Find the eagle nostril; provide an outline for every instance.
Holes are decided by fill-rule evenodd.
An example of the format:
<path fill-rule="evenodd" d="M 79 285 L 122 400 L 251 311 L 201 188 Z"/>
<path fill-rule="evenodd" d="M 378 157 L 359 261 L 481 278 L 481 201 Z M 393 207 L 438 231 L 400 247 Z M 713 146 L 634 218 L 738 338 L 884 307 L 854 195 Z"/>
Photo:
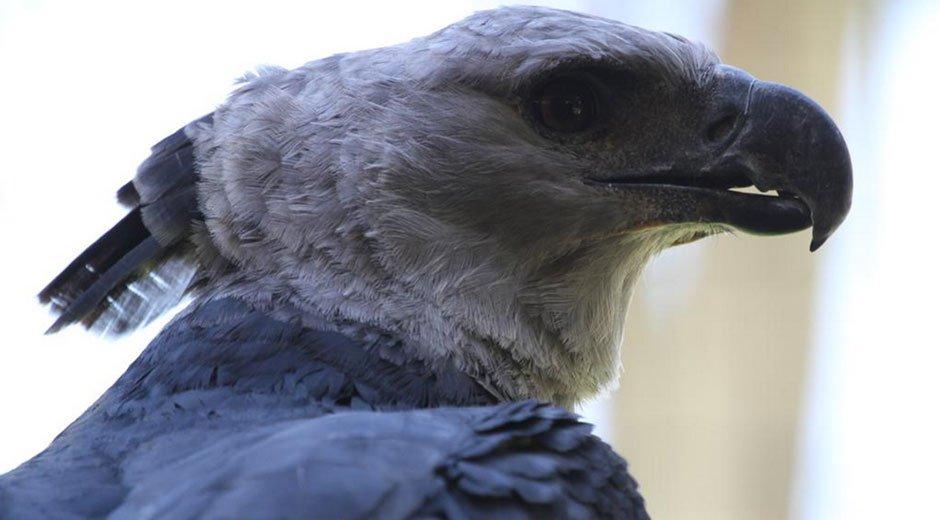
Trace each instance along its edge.
<path fill-rule="evenodd" d="M 734 128 L 737 118 L 737 114 L 728 114 L 719 118 L 710 125 L 707 130 L 706 135 L 707 140 L 712 143 L 724 141 L 730 134 Z"/>

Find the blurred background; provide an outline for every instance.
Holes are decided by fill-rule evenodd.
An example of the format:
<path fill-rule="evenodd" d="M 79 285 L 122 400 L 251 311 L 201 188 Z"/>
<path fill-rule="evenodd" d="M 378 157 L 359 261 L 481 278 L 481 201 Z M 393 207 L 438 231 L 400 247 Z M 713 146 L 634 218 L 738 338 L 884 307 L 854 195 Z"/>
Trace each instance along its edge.
<path fill-rule="evenodd" d="M 765 79 L 789 84 L 809 94 L 833 114 L 846 135 L 856 168 L 855 204 L 845 224 L 818 254 L 808 254 L 808 233 L 777 239 L 721 237 L 667 251 L 648 268 L 630 311 L 621 389 L 584 407 L 584 413 L 631 464 L 655 519 L 777 519 L 940 518 L 936 497 L 940 459 L 940 333 L 937 326 L 940 256 L 935 241 L 940 175 L 935 152 L 940 144 L 940 0 L 586 0 L 543 3 L 700 39 L 716 49 L 724 60 Z M 122 215 L 112 194 L 130 177 L 150 145 L 224 99 L 234 78 L 262 63 L 291 67 L 337 52 L 387 45 L 428 33 L 477 10 L 505 3 L 485 1 L 411 2 L 199 2 L 165 1 L 146 5 L 120 1 L 2 0 L 0 10 L 0 228 L 4 252 L 0 258 L 0 474 L 38 452 L 117 378 L 164 322 L 114 342 L 71 329 L 49 338 L 41 334 L 52 320 L 33 297 L 60 268 Z"/>

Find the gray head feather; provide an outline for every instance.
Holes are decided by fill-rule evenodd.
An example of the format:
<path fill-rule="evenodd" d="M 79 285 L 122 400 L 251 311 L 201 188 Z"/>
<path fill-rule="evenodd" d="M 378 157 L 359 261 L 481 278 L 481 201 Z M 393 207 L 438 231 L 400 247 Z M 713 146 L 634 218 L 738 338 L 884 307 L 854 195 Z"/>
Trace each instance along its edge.
<path fill-rule="evenodd" d="M 660 91 L 705 85 L 717 58 L 703 47 L 673 36 L 569 12 L 529 7 L 513 7 L 478 13 L 436 33 L 397 46 L 328 57 L 293 70 L 267 69 L 247 78 L 210 122 L 190 126 L 201 170 L 199 200 L 207 222 L 199 241 L 202 257 L 227 268 L 210 270 L 201 299 L 232 293 L 273 312 L 282 304 L 303 308 L 315 324 L 355 334 L 379 331 L 401 337 L 405 354 L 433 363 L 448 359 L 502 395 L 513 398 L 536 397 L 568 404 L 609 387 L 617 378 L 626 311 L 633 285 L 646 261 L 658 251 L 698 233 L 718 231 L 716 226 L 673 225 L 624 231 L 623 208 L 600 198 L 580 180 L 591 171 L 616 169 L 640 160 L 628 145 L 602 154 L 584 154 L 545 138 L 526 119 L 519 94 L 550 70 L 586 64 L 656 72 Z"/>

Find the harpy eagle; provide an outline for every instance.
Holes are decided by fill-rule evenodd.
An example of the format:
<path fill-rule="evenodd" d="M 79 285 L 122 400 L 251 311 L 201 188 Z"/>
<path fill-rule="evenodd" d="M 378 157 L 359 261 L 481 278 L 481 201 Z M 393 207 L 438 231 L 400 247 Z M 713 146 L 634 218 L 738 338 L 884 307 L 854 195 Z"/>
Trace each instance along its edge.
<path fill-rule="evenodd" d="M 114 335 L 138 327 L 191 293 L 194 302 L 163 330 L 117 382 L 42 453 L 0 478 L 0 518 L 550 518 L 647 518 L 643 502 L 623 460 L 564 408 L 615 384 L 630 293 L 646 261 L 665 248 L 731 229 L 772 235 L 813 227 L 812 249 L 819 247 L 847 215 L 851 196 L 851 165 L 843 139 L 822 108 L 790 88 L 757 80 L 684 38 L 569 12 L 528 6 L 481 12 L 428 36 L 395 46 L 328 57 L 293 70 L 265 69 L 246 78 L 225 103 L 160 142 L 117 196 L 130 212 L 67 267 L 39 295 L 59 314 L 51 332 L 74 322 Z M 734 192 L 749 185 L 777 195 Z"/>

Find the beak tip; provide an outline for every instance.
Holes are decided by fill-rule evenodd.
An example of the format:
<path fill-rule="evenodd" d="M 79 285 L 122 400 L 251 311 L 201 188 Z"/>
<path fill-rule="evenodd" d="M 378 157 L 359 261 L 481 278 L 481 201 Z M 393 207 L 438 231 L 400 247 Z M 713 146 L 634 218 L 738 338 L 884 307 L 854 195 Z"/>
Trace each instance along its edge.
<path fill-rule="evenodd" d="M 756 122 L 750 139 L 738 146 L 749 156 L 761 158 L 760 164 L 765 166 L 752 172 L 755 178 L 767 186 L 793 194 L 806 205 L 811 216 L 813 235 L 810 247 L 811 252 L 817 251 L 836 230 L 845 218 L 851 205 L 852 189 L 852 163 L 846 143 L 836 124 L 821 106 L 798 91 L 782 85 L 758 81 L 754 88 L 749 117 Z"/>
<path fill-rule="evenodd" d="M 815 252 L 822 247 L 822 246 L 828 239 L 832 235 L 831 231 L 824 233 L 817 233 L 817 229 L 814 229 L 812 239 L 809 247 L 810 252 Z"/>

